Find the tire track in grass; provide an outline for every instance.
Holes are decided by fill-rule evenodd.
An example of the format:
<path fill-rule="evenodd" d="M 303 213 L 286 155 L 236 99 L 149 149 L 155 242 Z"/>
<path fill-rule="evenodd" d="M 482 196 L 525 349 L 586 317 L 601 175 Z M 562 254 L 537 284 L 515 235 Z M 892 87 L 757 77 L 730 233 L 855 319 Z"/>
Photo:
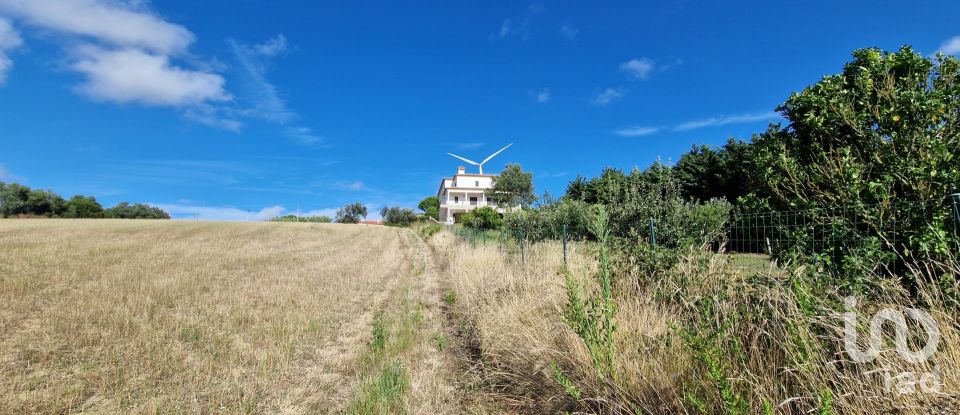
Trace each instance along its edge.
<path fill-rule="evenodd" d="M 403 230 L 401 236 L 405 241 L 407 267 L 393 294 L 371 323 L 371 339 L 368 343 L 358 380 L 359 385 L 351 402 L 344 412 L 350 414 L 407 413 L 414 414 L 462 413 L 455 387 L 456 372 L 446 349 L 445 317 L 440 306 L 439 276 L 424 242 L 414 232 Z"/>

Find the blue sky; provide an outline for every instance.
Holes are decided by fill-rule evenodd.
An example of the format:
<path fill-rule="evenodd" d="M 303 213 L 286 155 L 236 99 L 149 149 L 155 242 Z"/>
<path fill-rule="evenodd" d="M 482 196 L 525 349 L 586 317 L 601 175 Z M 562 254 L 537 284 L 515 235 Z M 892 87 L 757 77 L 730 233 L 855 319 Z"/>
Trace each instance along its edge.
<path fill-rule="evenodd" d="M 777 119 L 772 110 L 790 94 L 841 68 L 855 48 L 876 46 L 891 50 L 908 43 L 924 54 L 960 52 L 960 30 L 951 19 L 960 12 L 958 2 L 690 2 L 531 2 L 401 2 L 57 0 L 0 0 L 0 178 L 69 195 L 90 193 L 107 206 L 122 201 L 154 203 L 181 217 L 212 219 L 258 219 L 296 210 L 326 213 L 347 202 L 361 201 L 375 211 L 385 205 L 415 206 L 421 198 L 435 193 L 439 180 L 460 165 L 447 151 L 479 160 L 511 141 L 514 145 L 485 167 L 489 173 L 512 161 L 533 172 L 536 190 L 559 194 L 576 174 L 595 176 L 607 165 L 625 169 L 676 158 L 695 144 L 721 144 L 729 137 L 747 138 Z"/>

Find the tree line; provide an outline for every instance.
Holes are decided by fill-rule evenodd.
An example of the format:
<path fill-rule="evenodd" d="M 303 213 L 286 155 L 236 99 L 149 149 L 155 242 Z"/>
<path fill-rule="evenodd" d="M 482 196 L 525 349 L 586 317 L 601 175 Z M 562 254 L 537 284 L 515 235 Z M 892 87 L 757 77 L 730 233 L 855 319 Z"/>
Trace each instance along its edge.
<path fill-rule="evenodd" d="M 122 202 L 110 208 L 105 208 L 92 196 L 76 195 L 67 200 L 51 190 L 32 189 L 26 186 L 15 183 L 8 183 L 0 182 L 0 217 L 6 218 L 15 217 L 81 218 L 153 219 L 170 219 L 170 215 L 162 209 L 143 204 L 131 204 L 127 202 Z"/>

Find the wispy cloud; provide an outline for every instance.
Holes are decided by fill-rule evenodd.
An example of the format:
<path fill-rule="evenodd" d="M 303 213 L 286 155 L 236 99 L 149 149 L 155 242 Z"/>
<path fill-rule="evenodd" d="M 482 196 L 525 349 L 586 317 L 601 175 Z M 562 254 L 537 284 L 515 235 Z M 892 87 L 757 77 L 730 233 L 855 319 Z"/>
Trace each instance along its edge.
<path fill-rule="evenodd" d="M 614 134 L 621 136 L 628 137 L 636 137 L 649 135 L 654 134 L 661 130 L 660 128 L 656 127 L 641 127 L 631 127 L 615 130 Z"/>
<path fill-rule="evenodd" d="M 24 178 L 15 175 L 7 169 L 0 163 L 0 181 L 22 181 Z"/>
<path fill-rule="evenodd" d="M 635 58 L 621 64 L 620 66 L 620 70 L 628 75 L 632 80 L 644 80 L 648 78 L 651 73 L 655 68 L 655 62 L 651 59 L 643 57 L 645 58 Z"/>
<path fill-rule="evenodd" d="M 490 33 L 489 38 L 490 42 L 506 39 L 515 36 L 519 37 L 523 41 L 527 41 L 530 36 L 530 30 L 534 20 L 535 16 L 546 11 L 546 7 L 541 4 L 533 4 L 528 7 L 526 12 L 517 24 L 512 18 L 507 18 L 502 21 L 498 30 Z"/>
<path fill-rule="evenodd" d="M 568 172 L 564 171 L 560 171 L 562 172 L 545 172 L 535 173 L 535 177 L 543 179 L 554 178 L 559 178 L 564 177 L 568 175 Z"/>
<path fill-rule="evenodd" d="M 457 149 L 460 150 L 469 150 L 476 149 L 481 147 L 485 144 L 481 142 L 470 142 L 466 143 L 463 143 L 457 144 Z"/>
<path fill-rule="evenodd" d="M 551 102 L 552 98 L 551 92 L 549 88 L 544 88 L 531 95 L 533 100 L 538 103 L 546 103 Z"/>
<path fill-rule="evenodd" d="M 317 147 L 322 145 L 324 139 L 311 128 L 305 126 L 292 124 L 300 118 L 297 112 L 289 108 L 285 100 L 274 85 L 267 79 L 266 75 L 273 58 L 283 55 L 288 51 L 287 39 L 280 34 L 262 43 L 256 44 L 243 44 L 233 40 L 228 41 L 241 71 L 243 94 L 241 98 L 252 107 L 241 111 L 244 116 L 259 118 L 265 121 L 283 126 L 282 133 L 289 138 L 300 144 Z"/>
<path fill-rule="evenodd" d="M 626 92 L 625 88 L 620 87 L 616 88 L 607 88 L 594 96 L 591 100 L 591 104 L 599 106 L 606 106 L 610 104 L 623 98 L 623 97 Z"/>
<path fill-rule="evenodd" d="M 575 40 L 581 29 L 572 26 L 568 23 L 565 23 L 560 27 L 559 32 L 561 35 L 569 40 Z"/>
<path fill-rule="evenodd" d="M 0 86 L 5 85 L 7 75 L 13 66 L 13 61 L 8 55 L 9 52 L 21 46 L 23 42 L 18 31 L 14 29 L 9 20 L 0 18 Z"/>
<path fill-rule="evenodd" d="M 674 131 L 686 131 L 708 127 L 754 122 L 768 120 L 772 120 L 779 117 L 779 113 L 770 111 L 770 112 L 714 117 L 691 121 L 679 124 L 672 129 Z"/>
<path fill-rule="evenodd" d="M 733 124 L 738 124 L 756 122 L 768 120 L 773 120 L 781 116 L 775 112 L 764 112 L 722 116 L 684 122 L 671 127 L 640 126 L 628 127 L 612 131 L 613 134 L 625 137 L 638 137 L 650 135 L 665 131 L 674 132 L 681 132 L 704 128 Z"/>
<path fill-rule="evenodd" d="M 948 55 L 952 55 L 960 53 L 960 36 L 954 36 L 941 43 L 941 44 L 937 51 Z"/>
<path fill-rule="evenodd" d="M 348 182 L 339 182 L 335 183 L 335 187 L 343 190 L 356 191 L 367 189 L 362 181 L 350 181 Z"/>
<path fill-rule="evenodd" d="M 34 0 L 28 1 L 0 0 L 0 13 L 24 25 L 61 36 L 68 56 L 68 68 L 82 75 L 85 79 L 75 88 L 78 92 L 95 100 L 171 107 L 183 109 L 207 103 L 228 101 L 231 97 L 225 88 L 223 76 L 206 69 L 194 68 L 173 61 L 189 58 L 188 49 L 195 39 L 194 34 L 184 27 L 167 21 L 147 9 L 142 2 L 129 2 L 105 0 Z M 11 41 L 11 27 L 7 21 L 6 28 L 0 28 L 8 45 L 18 45 L 22 42 Z M 0 61 L 0 65 L 9 68 L 9 57 L 4 54 Z"/>
<path fill-rule="evenodd" d="M 278 205 L 267 207 L 257 210 L 244 210 L 229 206 L 202 206 L 186 204 L 178 204 L 148 203 L 152 206 L 160 208 L 167 212 L 175 219 L 189 219 L 223 221 L 265 221 L 282 214 L 287 211 L 284 207 Z"/>
<path fill-rule="evenodd" d="M 184 219 L 222 221 L 266 221 L 278 216 L 290 214 L 298 214 L 302 216 L 327 216 L 332 218 L 336 215 L 337 208 L 322 208 L 286 207 L 279 205 L 270 206 L 255 210 L 242 209 L 231 206 L 214 206 L 198 205 L 188 200 L 182 199 L 175 203 L 149 203 L 149 205 L 157 207 L 166 211 L 175 219 Z"/>

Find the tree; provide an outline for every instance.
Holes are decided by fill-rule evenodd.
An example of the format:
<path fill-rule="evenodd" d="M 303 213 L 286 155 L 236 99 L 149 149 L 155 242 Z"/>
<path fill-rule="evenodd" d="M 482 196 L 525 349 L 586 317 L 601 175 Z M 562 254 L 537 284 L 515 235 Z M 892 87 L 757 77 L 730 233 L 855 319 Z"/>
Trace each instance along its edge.
<path fill-rule="evenodd" d="M 855 50 L 853 61 L 846 64 L 842 73 L 825 77 L 819 82 L 791 96 L 778 110 L 788 122 L 786 128 L 776 125 L 754 138 L 760 183 L 781 206 L 832 207 L 853 203 L 877 204 L 897 200 L 938 201 L 956 191 L 960 178 L 960 130 L 960 61 L 953 57 L 938 56 L 935 60 L 923 56 L 904 46 L 899 52 L 888 53 L 876 48 Z"/>
<path fill-rule="evenodd" d="M 438 220 L 439 220 L 439 210 L 440 202 L 438 196 L 431 196 L 426 198 L 425 198 L 418 204 L 418 208 L 423 211 L 425 216 Z"/>
<path fill-rule="evenodd" d="M 349 223 L 354 224 L 359 222 L 367 216 L 367 208 L 360 203 L 353 203 L 342 206 L 336 213 L 335 218 L 336 223 Z"/>
<path fill-rule="evenodd" d="M 93 196 L 89 196 L 75 195 L 67 202 L 66 209 L 63 216 L 69 218 L 100 218 L 104 217 L 104 212 L 103 208 L 96 200 Z"/>
<path fill-rule="evenodd" d="M 751 144 L 730 138 L 725 145 L 716 150 L 706 145 L 695 146 L 681 157 L 674 168 L 677 175 L 682 184 L 682 189 L 685 197 L 696 200 L 705 201 L 715 198 L 724 198 L 731 202 L 735 202 L 738 198 L 746 195 L 754 189 L 752 177 L 753 166 L 751 154 L 752 148 Z"/>
<path fill-rule="evenodd" d="M 493 187 L 487 191 L 487 197 L 495 201 L 498 205 L 503 206 L 509 209 L 516 206 L 528 206 L 536 200 L 532 178 L 532 173 L 527 172 L 523 172 L 519 164 L 508 164 L 504 170 L 497 176 L 493 180 Z"/>
<path fill-rule="evenodd" d="M 472 217 L 470 222 L 465 223 L 465 225 L 476 229 L 486 230 L 499 229 L 503 224 L 503 218 L 496 210 L 488 206 L 483 206 L 472 211 Z"/>
<path fill-rule="evenodd" d="M 392 207 L 384 207 L 381 211 L 381 216 L 386 224 L 406 226 L 416 221 L 417 217 L 416 213 L 410 208 Z"/>
<path fill-rule="evenodd" d="M 587 179 L 579 175 L 575 179 L 570 182 L 567 187 L 565 196 L 571 200 L 582 201 L 586 200 L 588 192 L 588 187 L 589 183 Z"/>
<path fill-rule="evenodd" d="M 143 204 L 134 204 L 132 205 L 127 202 L 122 202 L 117 205 L 104 211 L 105 216 L 110 218 L 125 219 L 170 219 L 169 213 L 161 209 Z"/>
<path fill-rule="evenodd" d="M 808 222 L 830 227 L 831 237 L 873 253 L 899 235 L 901 243 L 909 238 L 907 249 L 894 248 L 901 255 L 920 252 L 945 252 L 949 243 L 944 221 L 949 220 L 940 203 L 960 186 L 960 100 L 960 61 L 950 56 L 925 57 L 904 46 L 899 51 L 890 53 L 874 48 L 857 50 L 839 74 L 826 76 L 815 84 L 793 94 L 777 109 L 787 121 L 787 126 L 775 125 L 753 139 L 757 184 L 775 209 L 843 209 L 845 223 L 835 224 L 838 219 L 811 212 Z M 835 259 L 845 262 L 856 256 L 847 255 Z M 904 214 L 905 205 L 914 211 Z"/>
<path fill-rule="evenodd" d="M 27 202 L 30 192 L 30 188 L 15 183 L 11 183 L 4 186 L 3 192 L 0 195 L 0 216 L 7 217 L 29 213 Z"/>

